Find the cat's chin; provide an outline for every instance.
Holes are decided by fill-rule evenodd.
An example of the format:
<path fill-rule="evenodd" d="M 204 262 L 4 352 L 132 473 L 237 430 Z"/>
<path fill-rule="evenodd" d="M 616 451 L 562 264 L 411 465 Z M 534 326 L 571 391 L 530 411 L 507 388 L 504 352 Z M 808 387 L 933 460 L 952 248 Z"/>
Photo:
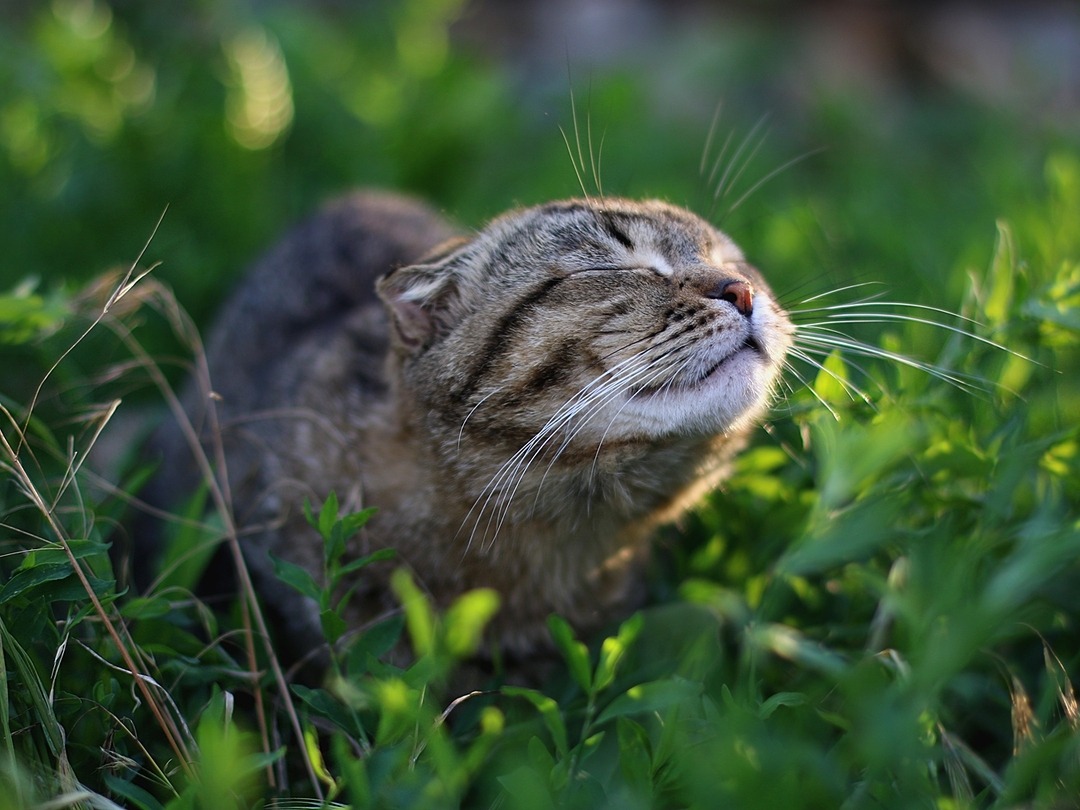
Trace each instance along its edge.
<path fill-rule="evenodd" d="M 631 402 L 634 416 L 658 435 L 679 434 L 695 434 L 707 437 L 741 429 L 762 414 L 768 406 L 773 385 L 778 376 L 778 370 L 768 359 L 757 340 L 750 336 L 741 346 L 714 364 L 693 380 L 636 395 Z"/>

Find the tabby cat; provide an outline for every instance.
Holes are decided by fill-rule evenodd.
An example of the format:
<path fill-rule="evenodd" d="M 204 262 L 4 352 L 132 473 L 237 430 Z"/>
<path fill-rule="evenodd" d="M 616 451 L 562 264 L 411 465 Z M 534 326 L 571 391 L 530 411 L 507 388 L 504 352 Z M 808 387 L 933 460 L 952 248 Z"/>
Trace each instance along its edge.
<path fill-rule="evenodd" d="M 489 628 L 489 641 L 513 661 L 545 648 L 547 615 L 557 612 L 584 634 L 630 610 L 639 598 L 638 578 L 651 529 L 673 518 L 718 482 L 766 407 L 792 342 L 793 326 L 764 281 L 729 238 L 699 217 L 664 202 L 601 198 L 569 200 L 506 213 L 478 233 L 462 236 L 427 207 L 402 197 L 362 192 L 335 202 L 289 235 L 256 266 L 221 313 L 207 346 L 212 395 L 193 384 L 185 405 L 204 437 L 220 425 L 235 512 L 258 585 L 301 647 L 321 637 L 315 605 L 274 579 L 267 551 L 317 573 L 321 568 L 321 543 L 301 512 L 305 497 L 317 503 L 334 490 L 348 509 L 379 507 L 348 552 L 358 556 L 388 546 L 398 551 L 394 562 L 359 570 L 350 618 L 356 627 L 395 608 L 387 583 L 391 567 L 403 564 L 441 607 L 471 587 L 489 586 L 500 594 L 502 606 Z M 191 492 L 194 472 L 183 435 L 174 427 L 161 430 L 155 443 L 165 461 L 157 492 Z"/>

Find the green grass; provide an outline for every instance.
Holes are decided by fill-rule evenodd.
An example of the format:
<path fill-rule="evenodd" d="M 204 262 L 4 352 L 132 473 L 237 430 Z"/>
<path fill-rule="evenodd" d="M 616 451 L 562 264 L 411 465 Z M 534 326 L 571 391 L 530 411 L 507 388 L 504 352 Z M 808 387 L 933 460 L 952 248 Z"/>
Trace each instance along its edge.
<path fill-rule="evenodd" d="M 1080 163 L 1075 137 L 956 96 L 813 100 L 797 128 L 781 109 L 724 112 L 718 132 L 744 139 L 762 113 L 776 112 L 773 128 L 716 214 L 789 305 L 850 283 L 885 282 L 885 297 L 957 311 L 979 323 L 955 322 L 1014 353 L 916 322 L 849 326 L 864 339 L 975 380 L 972 391 L 893 362 L 831 357 L 827 367 L 872 399 L 852 399 L 833 375 L 799 366 L 730 483 L 658 539 L 647 608 L 598 638 L 577 639 L 556 616 L 549 625 L 563 662 L 541 688 L 461 696 L 448 686 L 494 606 L 490 593 L 473 593 L 439 616 L 405 575 L 394 580 L 403 613 L 352 637 L 319 685 L 293 678 L 264 639 L 253 595 L 211 610 L 192 594 L 206 557 L 185 557 L 148 596 L 125 590 L 122 563 L 134 510 L 128 499 L 145 477 L 133 436 L 120 443 L 111 484 L 82 464 L 90 448 L 145 407 L 161 412 L 195 347 L 177 301 L 202 325 L 236 273 L 288 221 L 349 184 L 378 183 L 424 194 L 470 226 L 510 205 L 575 194 L 577 181 L 557 124 L 574 137 L 568 89 L 522 104 L 505 74 L 452 50 L 435 65 L 387 45 L 398 31 L 438 40 L 454 5 L 397 16 L 378 6 L 334 22 L 296 10 L 218 18 L 197 12 L 185 25 L 162 26 L 151 7 L 114 16 L 104 29 L 60 2 L 2 36 L 0 78 L 14 90 L 0 101 L 0 231 L 9 250 L 0 274 L 0 603 L 0 806 L 181 808 L 339 803 L 359 807 L 1073 807 L 1080 792 L 1080 712 L 1072 684 L 1080 667 L 1080 381 Z M 697 174 L 716 98 L 687 114 L 664 110 L 662 89 L 628 70 L 574 83 L 580 126 L 602 142 L 605 192 L 662 196 L 708 214 L 712 186 Z M 271 146 L 247 150 L 225 118 L 236 85 L 235 36 L 261 28 L 273 35 L 290 80 L 294 119 Z M 331 579 L 342 571 L 341 541 L 365 518 L 340 514 L 332 499 L 312 509 Z M 215 492 L 196 493 L 173 543 L 190 550 L 220 541 L 223 519 L 203 516 Z M 169 204 L 143 263 L 164 263 L 103 310 L 118 281 L 92 281 L 137 254 Z M 323 602 L 327 637 L 343 634 L 331 595 L 284 566 L 283 577 Z M 382 660 L 400 637 L 412 645 L 418 660 L 404 671 Z M 365 79 L 380 64 L 400 68 L 377 99 Z M 775 167 L 820 147 L 763 185 L 733 211 L 730 205 Z M 764 81 L 752 61 L 732 67 L 741 81 Z M 139 69 L 154 71 L 155 94 L 140 96 Z M 105 69 L 131 52 L 134 73 Z"/>

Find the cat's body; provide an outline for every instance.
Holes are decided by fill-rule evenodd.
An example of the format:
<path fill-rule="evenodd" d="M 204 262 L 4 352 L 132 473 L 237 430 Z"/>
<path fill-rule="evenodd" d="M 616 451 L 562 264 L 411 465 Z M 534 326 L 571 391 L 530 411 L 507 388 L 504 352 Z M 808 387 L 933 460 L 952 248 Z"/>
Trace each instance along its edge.
<path fill-rule="evenodd" d="M 356 194 L 333 205 L 291 234 L 257 266 L 222 312 L 207 347 L 238 525 L 262 527 L 245 540 L 259 585 L 301 643 L 318 638 L 317 610 L 271 576 L 264 550 L 318 572 L 322 553 L 317 535 L 301 515 L 305 496 L 318 504 L 333 489 L 349 510 L 372 505 L 379 510 L 355 541 L 352 556 L 389 546 L 442 607 L 467 589 L 484 586 L 498 590 L 503 606 L 490 627 L 490 639 L 512 657 L 527 656 L 545 644 L 547 615 L 558 612 L 585 633 L 629 608 L 636 598 L 636 575 L 655 524 L 673 518 L 716 482 L 766 406 L 791 340 L 792 326 L 763 281 L 727 237 L 693 215 L 662 203 L 608 199 L 567 201 L 506 214 L 469 239 L 456 238 L 447 223 L 419 204 L 386 194 Z M 358 625 L 392 607 L 386 567 L 362 568 L 350 618 Z M 165 428 L 155 442 L 168 461 L 159 492 L 190 491 L 180 432 Z M 197 426 L 205 428 L 206 396 L 190 391 L 185 403 Z"/>

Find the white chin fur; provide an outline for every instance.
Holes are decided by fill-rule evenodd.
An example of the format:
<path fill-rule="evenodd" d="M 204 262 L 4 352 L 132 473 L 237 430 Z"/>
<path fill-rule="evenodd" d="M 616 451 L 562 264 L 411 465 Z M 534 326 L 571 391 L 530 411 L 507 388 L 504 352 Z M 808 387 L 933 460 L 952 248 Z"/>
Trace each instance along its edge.
<path fill-rule="evenodd" d="M 634 425 L 639 433 L 643 427 L 657 435 L 680 434 L 717 435 L 739 427 L 757 417 L 767 408 L 775 375 L 766 360 L 753 349 L 742 349 L 727 359 L 711 375 L 692 386 L 667 389 L 640 395 L 631 399 L 623 410 L 626 426 Z"/>

